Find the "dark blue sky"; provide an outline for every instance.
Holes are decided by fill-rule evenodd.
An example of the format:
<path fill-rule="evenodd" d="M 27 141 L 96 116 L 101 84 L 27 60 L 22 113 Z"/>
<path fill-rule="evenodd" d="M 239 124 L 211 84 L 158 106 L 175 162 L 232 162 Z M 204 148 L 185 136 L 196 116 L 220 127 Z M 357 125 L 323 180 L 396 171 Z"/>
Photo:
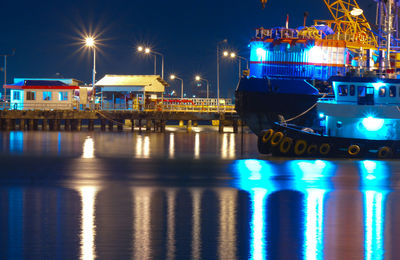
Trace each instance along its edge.
<path fill-rule="evenodd" d="M 216 43 L 226 38 L 230 48 L 247 58 L 249 53 L 247 46 L 257 27 L 281 26 L 285 24 L 286 14 L 290 13 L 290 27 L 296 27 L 303 24 L 303 12 L 309 11 L 308 24 L 314 19 L 331 19 L 330 15 L 322 0 L 269 0 L 264 11 L 258 0 L 203 0 L 199 1 L 187 0 L 122 1 L 118 0 L 110 1 L 101 0 L 95 1 L 85 1 L 79 0 L 59 1 L 3 0 L 0 5 L 2 11 L 0 33 L 0 53 L 11 53 L 13 48 L 17 49 L 15 56 L 8 58 L 7 75 L 8 83 L 12 82 L 13 77 L 55 77 L 57 72 L 67 78 L 71 77 L 87 82 L 91 81 L 92 58 L 87 50 L 80 49 L 79 32 L 100 32 L 99 38 L 102 42 L 97 59 L 97 80 L 107 74 L 153 74 L 153 60 L 144 58 L 136 53 L 136 46 L 140 43 L 148 43 L 155 50 L 165 55 L 165 77 L 172 72 L 182 77 L 186 88 L 193 86 L 193 76 L 198 73 L 210 81 L 212 90 L 216 90 Z M 231 61 L 221 60 L 221 97 L 232 97 L 237 83 L 237 64 Z M 363 0 L 360 4 L 370 16 L 374 16 L 375 8 L 372 0 Z M 171 87 L 176 89 L 180 86 L 178 82 L 172 82 Z M 4 63 L 0 60 L 1 68 Z M 3 83 L 3 74 L 0 79 Z"/>

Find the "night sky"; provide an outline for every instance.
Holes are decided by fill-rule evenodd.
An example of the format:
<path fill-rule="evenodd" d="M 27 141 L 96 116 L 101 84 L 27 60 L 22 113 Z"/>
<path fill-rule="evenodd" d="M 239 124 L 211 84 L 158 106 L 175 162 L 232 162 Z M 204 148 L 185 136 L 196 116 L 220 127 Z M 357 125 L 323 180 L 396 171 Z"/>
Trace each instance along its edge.
<path fill-rule="evenodd" d="M 92 57 L 87 49 L 81 49 L 80 34 L 95 32 L 100 42 L 96 65 L 97 69 L 96 79 L 100 79 L 106 74 L 153 74 L 153 58 L 139 56 L 135 48 L 140 44 L 149 44 L 154 50 L 165 54 L 165 79 L 173 72 L 184 79 L 185 88 L 192 88 L 194 74 L 200 74 L 211 82 L 210 90 L 216 94 L 216 43 L 224 39 L 228 39 L 228 43 L 225 47 L 237 52 L 242 56 L 248 58 L 249 52 L 247 46 L 257 27 L 284 26 L 287 12 L 290 16 L 290 27 L 296 27 L 303 24 L 303 12 L 309 11 L 308 24 L 314 19 L 331 19 L 323 0 L 269 0 L 264 11 L 258 0 L 204 0 L 198 1 L 186 0 L 122 1 L 118 0 L 110 1 L 84 1 L 80 0 L 58 1 L 4 0 L 0 3 L 2 12 L 0 19 L 1 23 L 0 54 L 9 53 L 15 48 L 15 56 L 7 58 L 7 82 L 11 84 L 13 77 L 57 77 L 74 78 L 91 83 Z M 221 60 L 221 97 L 233 97 L 238 77 L 238 64 L 232 61 Z M 357 1 L 367 14 L 368 18 L 373 17 L 375 13 L 375 6 L 372 0 Z M 180 89 L 180 82 L 171 82 L 171 89 Z M 3 84 L 3 73 L 0 80 Z M 161 65 L 157 73 L 161 73 Z M 4 62 L 0 60 L 0 67 Z"/>

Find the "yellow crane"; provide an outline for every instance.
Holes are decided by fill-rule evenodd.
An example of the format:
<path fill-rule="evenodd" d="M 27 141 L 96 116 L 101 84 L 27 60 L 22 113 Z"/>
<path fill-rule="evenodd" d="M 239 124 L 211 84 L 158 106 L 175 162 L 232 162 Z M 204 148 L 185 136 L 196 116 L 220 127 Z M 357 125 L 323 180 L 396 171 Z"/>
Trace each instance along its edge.
<path fill-rule="evenodd" d="M 359 6 L 356 0 L 323 0 L 329 10 L 334 20 L 314 20 L 315 25 L 321 24 L 325 24 L 332 28 L 335 34 L 329 36 L 329 38 L 339 40 L 346 40 L 348 48 L 358 48 L 362 47 L 367 49 L 376 48 L 377 46 L 377 41 L 369 23 L 365 17 L 362 10 Z M 259 0 L 264 8 L 268 0 Z"/>

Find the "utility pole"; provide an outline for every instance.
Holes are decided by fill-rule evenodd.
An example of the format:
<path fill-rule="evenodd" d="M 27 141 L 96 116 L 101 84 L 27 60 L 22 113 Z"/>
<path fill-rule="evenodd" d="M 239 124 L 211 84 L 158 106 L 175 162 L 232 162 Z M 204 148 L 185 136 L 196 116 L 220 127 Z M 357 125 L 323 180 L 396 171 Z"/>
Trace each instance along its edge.
<path fill-rule="evenodd" d="M 4 56 L 4 82 L 3 86 L 4 90 L 4 101 L 6 101 L 6 89 L 5 87 L 7 83 L 7 57 L 9 56 L 13 56 L 15 53 L 15 49 L 13 49 L 11 54 L 1 54 L 0 56 Z"/>

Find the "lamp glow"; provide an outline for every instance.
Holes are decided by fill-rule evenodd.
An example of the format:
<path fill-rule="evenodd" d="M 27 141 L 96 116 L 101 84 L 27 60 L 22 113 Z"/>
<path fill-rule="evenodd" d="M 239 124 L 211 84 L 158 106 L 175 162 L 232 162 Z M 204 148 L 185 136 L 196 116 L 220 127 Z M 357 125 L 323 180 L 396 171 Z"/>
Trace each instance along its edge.
<path fill-rule="evenodd" d="M 236 54 L 232 52 L 231 54 L 230 52 L 230 57 L 233 58 L 237 57 L 236 56 Z"/>
<path fill-rule="evenodd" d="M 145 48 L 144 52 L 147 54 L 149 54 L 151 52 L 150 48 Z"/>
<path fill-rule="evenodd" d="M 136 49 L 140 52 L 142 52 L 144 48 L 141 46 L 140 46 Z"/>
<path fill-rule="evenodd" d="M 229 54 L 229 52 L 228 51 L 224 51 L 223 54 L 223 56 L 227 57 Z"/>
<path fill-rule="evenodd" d="M 352 16 L 358 16 L 362 14 L 363 14 L 363 10 L 359 8 L 353 8 L 350 13 Z"/>
<path fill-rule="evenodd" d="M 199 76 L 195 76 L 195 80 L 198 81 L 202 80 L 201 79 L 201 77 Z"/>
<path fill-rule="evenodd" d="M 362 121 L 363 126 L 369 131 L 376 131 L 380 130 L 383 126 L 384 122 L 384 119 L 376 118 L 375 118 L 371 116 L 364 118 Z"/>
<path fill-rule="evenodd" d="M 256 51 L 257 56 L 258 60 L 265 60 L 266 54 L 266 50 L 265 50 L 262 48 L 257 48 Z"/>
<path fill-rule="evenodd" d="M 85 45 L 88 47 L 93 47 L 95 44 L 94 38 L 92 37 L 87 37 L 85 40 Z"/>
<path fill-rule="evenodd" d="M 170 74 L 170 79 L 173 80 L 177 77 L 173 74 L 171 76 Z"/>

